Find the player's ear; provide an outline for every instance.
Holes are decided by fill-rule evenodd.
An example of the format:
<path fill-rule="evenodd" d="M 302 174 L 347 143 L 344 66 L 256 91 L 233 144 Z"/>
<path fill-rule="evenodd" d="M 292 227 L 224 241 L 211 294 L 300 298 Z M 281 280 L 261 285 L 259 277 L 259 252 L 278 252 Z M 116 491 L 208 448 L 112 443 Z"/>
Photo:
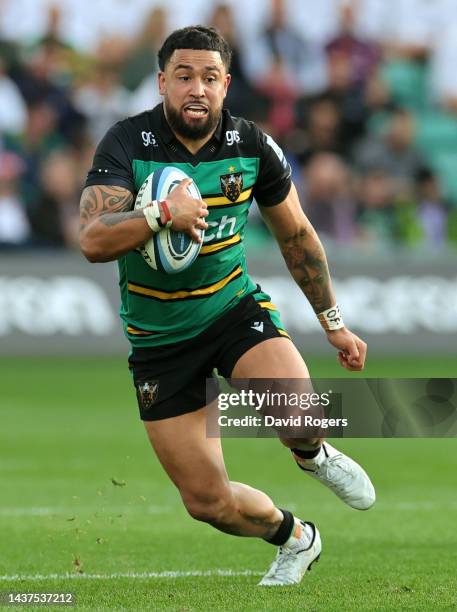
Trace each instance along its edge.
<path fill-rule="evenodd" d="M 231 80 L 231 76 L 230 74 L 226 74 L 225 76 L 224 83 L 224 98 L 227 94 L 228 88 L 230 84 Z"/>
<path fill-rule="evenodd" d="M 158 80 L 159 94 L 163 96 L 166 92 L 165 83 L 165 74 L 163 71 L 159 71 L 158 74 Z"/>

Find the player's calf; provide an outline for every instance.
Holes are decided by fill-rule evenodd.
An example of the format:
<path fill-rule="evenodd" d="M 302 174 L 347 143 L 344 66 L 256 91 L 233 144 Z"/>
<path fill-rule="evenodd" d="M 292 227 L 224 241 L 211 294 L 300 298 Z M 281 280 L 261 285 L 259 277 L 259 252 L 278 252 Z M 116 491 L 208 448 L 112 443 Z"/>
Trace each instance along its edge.
<path fill-rule="evenodd" d="M 229 487 L 211 490 L 211 486 L 206 489 L 180 491 L 183 502 L 189 515 L 196 520 L 208 523 L 225 531 L 224 526 L 228 527 L 231 523 L 236 512 L 236 502 L 232 493 Z"/>
<path fill-rule="evenodd" d="M 228 487 L 215 485 L 202 488 L 198 486 L 181 488 L 181 495 L 187 510 L 191 516 L 197 520 L 205 522 L 225 533 L 240 536 L 261 538 L 272 543 L 277 533 L 282 533 L 283 514 L 266 494 L 241 483 L 230 482 Z"/>

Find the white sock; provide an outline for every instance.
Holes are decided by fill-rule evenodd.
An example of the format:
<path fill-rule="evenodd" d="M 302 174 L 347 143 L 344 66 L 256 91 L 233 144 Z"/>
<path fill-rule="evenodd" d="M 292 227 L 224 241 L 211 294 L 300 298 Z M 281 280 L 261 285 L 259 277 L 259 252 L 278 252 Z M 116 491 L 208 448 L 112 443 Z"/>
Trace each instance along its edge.
<path fill-rule="evenodd" d="M 298 463 L 304 467 L 313 468 L 319 466 L 322 460 L 326 458 L 323 448 L 321 445 L 319 452 L 315 457 L 311 458 L 305 458 L 299 457 L 295 454 L 294 456 Z"/>
<path fill-rule="evenodd" d="M 304 549 L 308 549 L 311 545 L 313 538 L 313 531 L 311 527 L 307 524 L 302 522 L 298 518 L 294 517 L 295 524 L 293 530 L 292 534 L 283 546 L 285 548 L 291 551 L 291 552 L 300 551 Z"/>

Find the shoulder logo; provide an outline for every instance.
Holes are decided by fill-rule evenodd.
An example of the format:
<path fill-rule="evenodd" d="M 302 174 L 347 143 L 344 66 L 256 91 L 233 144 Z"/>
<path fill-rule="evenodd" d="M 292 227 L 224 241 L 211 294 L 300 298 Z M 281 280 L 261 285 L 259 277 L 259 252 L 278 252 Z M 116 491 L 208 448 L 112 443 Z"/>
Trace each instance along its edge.
<path fill-rule="evenodd" d="M 263 322 L 254 322 L 250 328 L 261 333 L 263 333 L 264 329 L 264 325 Z"/>
<path fill-rule="evenodd" d="M 152 146 L 157 147 L 158 145 L 157 141 L 154 134 L 152 132 L 142 131 L 141 134 L 142 139 L 145 147 Z"/>
<path fill-rule="evenodd" d="M 237 130 L 226 130 L 225 135 L 226 141 L 228 146 L 232 146 L 235 142 L 236 143 L 240 142 L 240 138 L 239 131 Z"/>

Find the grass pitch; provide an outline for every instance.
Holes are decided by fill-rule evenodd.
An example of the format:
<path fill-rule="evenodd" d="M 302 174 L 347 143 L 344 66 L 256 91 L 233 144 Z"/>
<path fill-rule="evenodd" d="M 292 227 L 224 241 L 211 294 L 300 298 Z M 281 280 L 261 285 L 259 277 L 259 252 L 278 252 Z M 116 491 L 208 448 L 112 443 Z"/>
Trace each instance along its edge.
<path fill-rule="evenodd" d="M 448 610 L 457 609 L 456 440 L 345 440 L 335 443 L 364 465 L 377 487 L 377 507 L 366 513 L 352 511 L 323 487 L 296 469 L 287 451 L 274 440 L 227 440 L 224 444 L 229 476 L 267 491 L 278 504 L 319 525 L 323 540 L 323 557 L 298 587 L 261 589 L 255 585 L 275 555 L 275 548 L 260 541 L 227 536 L 188 518 L 177 494 L 154 457 L 138 417 L 133 391 L 123 359 L 42 359 L 0 360 L 0 592 L 75 592 L 77 610 L 302 610 L 306 611 L 389 610 Z M 455 360 L 371 360 L 365 376 L 455 376 Z M 308 360 L 313 376 L 339 376 L 340 369 L 324 360 Z"/>

